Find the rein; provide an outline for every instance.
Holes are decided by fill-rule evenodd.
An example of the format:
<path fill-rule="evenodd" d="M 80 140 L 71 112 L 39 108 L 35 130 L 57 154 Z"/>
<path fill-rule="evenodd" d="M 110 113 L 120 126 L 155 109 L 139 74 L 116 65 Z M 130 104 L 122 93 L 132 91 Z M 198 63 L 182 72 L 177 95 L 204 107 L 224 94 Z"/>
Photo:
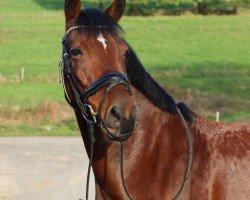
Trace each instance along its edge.
<path fill-rule="evenodd" d="M 124 152 L 124 141 L 128 140 L 133 133 L 129 133 L 118 136 L 110 132 L 100 114 L 104 103 L 106 98 L 109 93 L 115 86 L 120 85 L 124 86 L 127 90 L 129 94 L 132 94 L 130 84 L 127 78 L 124 74 L 118 73 L 110 73 L 102 77 L 90 84 L 89 88 L 83 91 L 78 84 L 75 76 L 71 70 L 72 66 L 71 67 L 70 56 L 67 49 L 66 40 L 71 31 L 82 28 L 86 28 L 86 26 L 74 26 L 67 30 L 62 40 L 62 44 L 63 48 L 62 58 L 59 64 L 60 68 L 60 82 L 62 83 L 65 97 L 70 106 L 75 110 L 80 112 L 87 124 L 88 136 L 90 144 L 89 149 L 89 162 L 87 175 L 86 190 L 86 200 L 88 200 L 90 174 L 90 170 L 92 166 L 93 158 L 93 148 L 95 141 L 94 129 L 96 125 L 103 128 L 106 132 L 108 138 L 112 141 L 120 141 L 120 171 L 122 183 L 125 192 L 129 200 L 134 200 L 129 193 L 126 187 L 124 176 L 123 162 Z M 189 156 L 182 185 L 174 197 L 173 200 L 177 199 L 179 195 L 180 195 L 189 176 L 190 171 L 192 163 L 193 153 L 193 148 L 191 135 L 187 124 L 181 112 L 177 106 L 176 106 L 179 117 L 183 124 L 188 141 Z M 88 98 L 93 95 L 105 86 L 107 86 L 103 94 L 100 102 L 96 111 L 92 107 L 88 102 Z M 71 88 L 73 92 L 75 98 L 75 102 L 71 101 L 65 86 L 65 76 L 69 82 Z M 99 26 L 99 28 L 105 28 L 107 27 Z"/>

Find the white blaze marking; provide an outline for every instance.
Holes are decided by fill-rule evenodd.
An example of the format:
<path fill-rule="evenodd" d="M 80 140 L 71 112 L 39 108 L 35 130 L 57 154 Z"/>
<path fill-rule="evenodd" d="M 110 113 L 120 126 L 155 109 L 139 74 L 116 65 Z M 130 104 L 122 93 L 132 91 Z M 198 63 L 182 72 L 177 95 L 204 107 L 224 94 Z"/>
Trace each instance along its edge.
<path fill-rule="evenodd" d="M 105 50 L 106 50 L 107 47 L 106 40 L 101 33 L 100 33 L 97 39 L 100 43 L 101 42 Z"/>

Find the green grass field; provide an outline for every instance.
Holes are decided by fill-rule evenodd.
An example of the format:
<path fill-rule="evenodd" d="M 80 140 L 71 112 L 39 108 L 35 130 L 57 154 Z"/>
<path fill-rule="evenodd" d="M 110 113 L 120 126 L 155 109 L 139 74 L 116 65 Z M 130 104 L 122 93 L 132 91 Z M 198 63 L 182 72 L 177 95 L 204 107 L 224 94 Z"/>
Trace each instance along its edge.
<path fill-rule="evenodd" d="M 123 35 L 133 47 L 147 70 L 178 100 L 186 102 L 198 113 L 213 120 L 217 109 L 221 112 L 221 121 L 229 121 L 250 120 L 250 114 L 250 14 L 235 16 L 195 16 L 191 15 L 175 17 L 122 17 L 121 24 L 127 34 Z M 65 102 L 61 86 L 58 82 L 58 62 L 61 52 L 61 41 L 64 31 L 64 16 L 61 9 L 63 2 L 56 0 L 52 1 L 26 0 L 21 1 L 15 0 L 0 0 L 0 123 L 0 135 L 4 136 L 11 135 L 78 135 L 75 119 L 72 112 Z M 23 66 L 25 70 L 25 79 L 20 81 L 20 71 Z"/>

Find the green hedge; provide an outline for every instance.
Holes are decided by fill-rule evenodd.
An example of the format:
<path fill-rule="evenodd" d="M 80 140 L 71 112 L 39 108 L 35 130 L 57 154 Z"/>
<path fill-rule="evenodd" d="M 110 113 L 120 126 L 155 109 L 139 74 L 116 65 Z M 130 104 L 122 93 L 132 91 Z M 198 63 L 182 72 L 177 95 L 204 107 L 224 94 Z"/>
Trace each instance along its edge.
<path fill-rule="evenodd" d="M 193 12 L 196 13 L 205 15 L 210 14 L 217 14 L 222 15 L 220 14 L 232 15 L 237 13 L 237 2 L 232 1 L 228 1 L 210 0 L 199 0 L 201 1 L 196 1 L 194 4 Z"/>
<path fill-rule="evenodd" d="M 172 15 L 179 15 L 183 14 L 187 12 L 191 12 L 195 14 L 200 14 L 205 15 L 209 14 L 228 15 L 233 15 L 237 13 L 238 6 L 246 7 L 250 5 L 250 0 L 194 0 L 131 0 L 127 2 L 128 6 L 127 15 L 151 15 L 155 14 Z"/>
<path fill-rule="evenodd" d="M 127 2 L 125 14 L 130 15 L 180 15 L 189 12 L 196 14 L 236 14 L 238 7 L 250 8 L 250 0 L 127 0 Z M 46 9 L 50 9 L 57 10 L 63 9 L 63 5 L 62 0 L 33 0 L 41 6 Z M 90 0 L 86 1 L 82 1 L 85 8 L 90 7 L 98 7 L 104 9 L 109 6 L 112 0 Z"/>

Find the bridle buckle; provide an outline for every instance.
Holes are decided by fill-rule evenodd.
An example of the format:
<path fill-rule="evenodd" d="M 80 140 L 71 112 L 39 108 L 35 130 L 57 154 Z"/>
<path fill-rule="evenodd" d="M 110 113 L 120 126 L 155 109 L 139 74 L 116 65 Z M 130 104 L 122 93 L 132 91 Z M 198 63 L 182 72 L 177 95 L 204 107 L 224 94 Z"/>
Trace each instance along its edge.
<path fill-rule="evenodd" d="M 86 115 L 85 114 L 86 119 L 92 123 L 93 124 L 97 123 L 97 121 L 96 116 L 98 115 L 97 112 L 94 111 L 91 105 L 87 104 L 84 104 L 83 107 L 83 109 Z M 88 118 L 91 117 L 90 119 Z"/>

